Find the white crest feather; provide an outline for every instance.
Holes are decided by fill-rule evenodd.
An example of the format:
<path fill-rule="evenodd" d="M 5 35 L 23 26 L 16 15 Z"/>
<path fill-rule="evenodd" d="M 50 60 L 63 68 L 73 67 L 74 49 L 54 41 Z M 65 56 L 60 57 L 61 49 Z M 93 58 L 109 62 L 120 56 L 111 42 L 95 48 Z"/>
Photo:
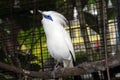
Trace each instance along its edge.
<path fill-rule="evenodd" d="M 59 13 L 55 11 L 44 11 L 43 14 L 45 13 L 46 14 L 51 15 L 53 19 L 55 22 L 60 24 L 64 26 L 67 26 L 68 22 L 66 18 L 64 16 Z"/>

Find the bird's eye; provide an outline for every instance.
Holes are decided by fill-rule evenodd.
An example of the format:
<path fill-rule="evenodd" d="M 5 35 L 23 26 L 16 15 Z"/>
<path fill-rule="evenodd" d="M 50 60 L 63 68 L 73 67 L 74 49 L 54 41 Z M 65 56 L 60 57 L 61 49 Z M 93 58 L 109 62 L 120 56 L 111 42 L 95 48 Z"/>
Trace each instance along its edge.
<path fill-rule="evenodd" d="M 52 17 L 49 15 L 44 15 L 45 18 L 50 20 L 53 21 Z"/>
<path fill-rule="evenodd" d="M 45 18 L 49 18 L 51 16 L 48 15 L 44 15 Z"/>
<path fill-rule="evenodd" d="M 48 15 L 44 15 L 45 18 L 50 18 L 52 16 Z"/>
<path fill-rule="evenodd" d="M 48 15 L 45 17 L 50 18 L 50 16 Z"/>

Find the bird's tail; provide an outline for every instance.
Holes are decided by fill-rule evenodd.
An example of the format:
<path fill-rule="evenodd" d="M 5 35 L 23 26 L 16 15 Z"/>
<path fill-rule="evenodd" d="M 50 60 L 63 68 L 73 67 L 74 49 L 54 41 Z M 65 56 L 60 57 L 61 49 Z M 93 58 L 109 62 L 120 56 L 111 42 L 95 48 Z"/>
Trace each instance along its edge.
<path fill-rule="evenodd" d="M 71 51 L 69 51 L 71 55 L 71 58 L 73 59 L 69 60 L 63 60 L 63 64 L 64 68 L 66 67 L 73 68 L 75 65 L 75 61 Z"/>
<path fill-rule="evenodd" d="M 72 62 L 73 66 L 76 66 L 76 63 L 73 56 L 71 50 L 70 53 L 72 57 Z M 80 75 L 78 76 L 74 76 L 74 80 L 82 80 L 81 76 Z"/>
<path fill-rule="evenodd" d="M 75 60 L 71 51 L 69 51 L 71 55 L 72 59 L 71 63 L 72 63 L 74 67 L 76 64 Z"/>
<path fill-rule="evenodd" d="M 73 61 L 72 63 L 72 59 L 71 61 L 65 60 L 63 60 L 63 65 L 65 69 L 66 67 L 69 68 L 73 68 L 74 66 Z"/>

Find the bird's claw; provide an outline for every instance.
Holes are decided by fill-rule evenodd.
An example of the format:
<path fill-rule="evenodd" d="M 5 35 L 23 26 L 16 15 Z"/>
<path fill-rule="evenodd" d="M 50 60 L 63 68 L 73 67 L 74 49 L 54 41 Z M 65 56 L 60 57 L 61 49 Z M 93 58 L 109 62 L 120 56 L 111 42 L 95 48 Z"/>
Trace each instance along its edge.
<path fill-rule="evenodd" d="M 55 74 L 57 71 L 57 69 L 60 67 L 55 67 L 51 74 L 51 75 L 54 79 L 56 77 Z"/>
<path fill-rule="evenodd" d="M 65 69 L 66 68 L 56 67 L 58 68 L 53 68 L 55 69 L 51 72 L 51 76 L 54 78 L 56 78 L 55 72 L 56 73 L 59 68 L 61 72 L 64 73 Z"/>
<path fill-rule="evenodd" d="M 55 77 L 55 72 L 57 71 L 53 70 L 51 73 L 51 75 L 54 79 Z"/>
<path fill-rule="evenodd" d="M 61 68 L 61 72 L 64 73 L 65 68 Z"/>

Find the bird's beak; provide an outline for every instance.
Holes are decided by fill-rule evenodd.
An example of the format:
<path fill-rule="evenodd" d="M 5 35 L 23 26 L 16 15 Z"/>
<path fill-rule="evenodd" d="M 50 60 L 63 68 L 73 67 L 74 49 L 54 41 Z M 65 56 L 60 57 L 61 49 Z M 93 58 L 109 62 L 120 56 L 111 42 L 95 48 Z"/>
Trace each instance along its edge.
<path fill-rule="evenodd" d="M 43 14 L 43 11 L 39 10 L 37 11 L 42 14 Z"/>

